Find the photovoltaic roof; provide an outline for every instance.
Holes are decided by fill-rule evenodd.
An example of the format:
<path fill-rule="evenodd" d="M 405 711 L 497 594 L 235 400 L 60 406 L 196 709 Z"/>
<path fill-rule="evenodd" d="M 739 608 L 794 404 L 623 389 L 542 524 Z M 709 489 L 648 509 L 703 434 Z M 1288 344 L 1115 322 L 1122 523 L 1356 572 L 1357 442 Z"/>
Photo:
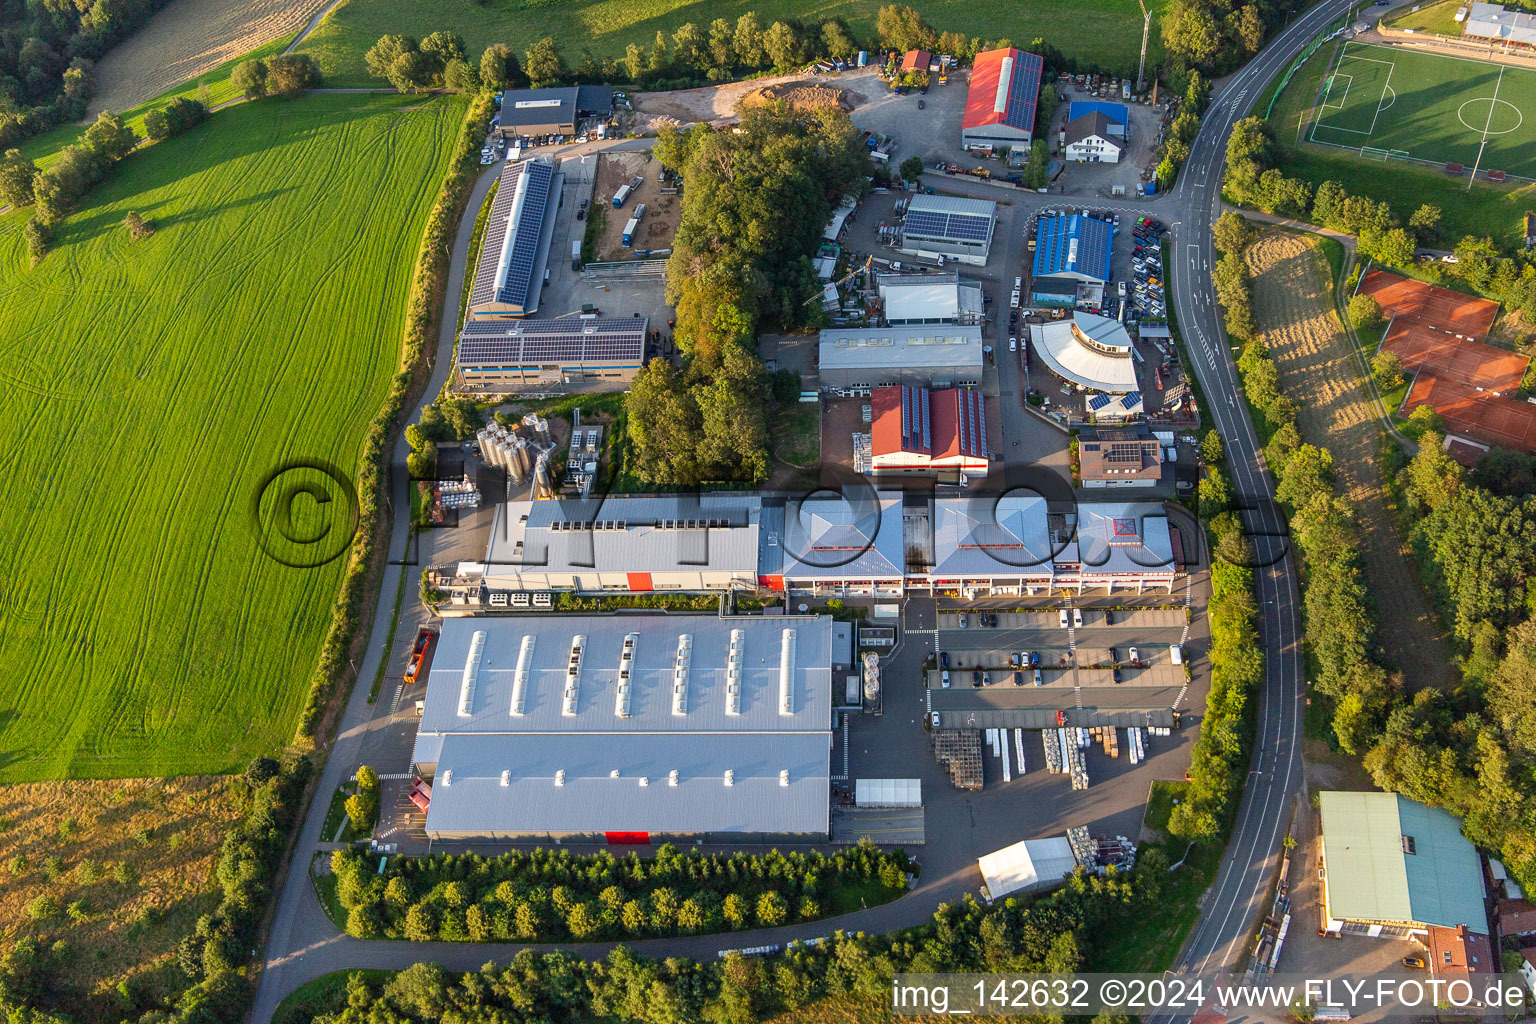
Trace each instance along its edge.
<path fill-rule="evenodd" d="M 641 317 L 588 319 L 565 318 L 550 320 L 486 320 L 467 323 L 459 339 L 458 362 L 464 368 L 562 362 L 627 362 L 639 364 L 643 359 L 648 319 Z"/>
<path fill-rule="evenodd" d="M 1101 282 L 1109 279 L 1114 227 L 1108 222 L 1076 214 L 1042 219 L 1039 224 L 1033 273 L 1036 278 L 1076 273 Z"/>
<path fill-rule="evenodd" d="M 971 129 L 992 124 L 1004 124 L 1020 131 L 1033 131 L 1037 99 L 1043 68 L 1041 56 L 1009 48 L 978 53 L 974 61 L 962 128 Z"/>
<path fill-rule="evenodd" d="M 533 159 L 504 166 L 488 218 L 470 297 L 471 308 L 491 303 L 504 303 L 523 309 L 529 307 L 541 236 L 551 213 L 549 209 L 555 172 L 554 162 L 546 159 Z"/>
<path fill-rule="evenodd" d="M 905 221 L 905 233 L 913 236 L 975 242 L 984 242 L 990 237 L 995 206 L 991 201 L 966 200 L 950 201 L 953 197 L 934 197 L 920 196 L 913 199 Z"/>

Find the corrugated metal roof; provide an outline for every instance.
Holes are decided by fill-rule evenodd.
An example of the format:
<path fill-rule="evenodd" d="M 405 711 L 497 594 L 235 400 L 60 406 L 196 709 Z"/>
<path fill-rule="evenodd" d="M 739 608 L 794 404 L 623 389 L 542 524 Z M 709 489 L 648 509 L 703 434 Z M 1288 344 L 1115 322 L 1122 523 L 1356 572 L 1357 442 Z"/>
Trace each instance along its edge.
<path fill-rule="evenodd" d="M 1060 320 L 1030 325 L 1030 336 L 1036 351 L 1053 373 L 1086 388 L 1119 394 L 1135 390 L 1138 385 L 1134 364 L 1130 355 L 1115 355 L 1083 344 L 1074 332 L 1075 320 Z M 1077 315 L 1095 321 L 1104 321 L 1103 325 L 1090 324 L 1095 330 L 1089 337 L 1098 336 L 1102 343 L 1116 347 L 1129 344 L 1130 340 L 1123 327 L 1116 321 L 1087 314 Z"/>
<path fill-rule="evenodd" d="M 925 324 L 921 325 L 825 330 L 819 334 L 819 365 L 821 369 L 890 369 L 894 372 L 906 367 L 953 367 L 960 371 L 972 372 L 979 379 L 983 366 L 983 343 L 981 327 L 947 324 Z"/>
<path fill-rule="evenodd" d="M 872 578 L 903 578 L 905 570 L 901 497 L 881 495 L 867 508 L 855 508 L 842 499 L 809 499 L 780 508 L 764 509 L 765 563 L 770 574 L 778 574 L 789 580 Z M 786 530 L 786 516 L 793 525 Z"/>
<path fill-rule="evenodd" d="M 1459 823 L 1450 814 L 1391 793 L 1324 791 L 1320 799 L 1329 911 L 1335 920 L 1402 921 L 1445 927 L 1464 925 L 1473 931 L 1486 932 L 1488 927 L 1482 901 L 1480 860 L 1472 844 L 1461 835 Z M 1405 852 L 1411 837 L 1413 853 Z"/>
<path fill-rule="evenodd" d="M 1500 5 L 1475 1 L 1463 26 L 1463 35 L 1504 40 L 1536 46 L 1536 16 L 1528 12 L 1511 10 Z"/>
<path fill-rule="evenodd" d="M 1069 275 L 1101 282 L 1109 280 L 1114 228 L 1111 223 L 1077 214 L 1040 219 L 1037 230 L 1037 244 L 1032 274 L 1037 277 Z"/>
<path fill-rule="evenodd" d="M 1021 132 L 1033 132 L 1038 94 L 1043 70 L 1043 61 L 1041 56 L 1011 48 L 979 52 L 974 59 L 962 124 L 963 130 L 994 124 L 1005 124 Z"/>
<path fill-rule="evenodd" d="M 1074 120 L 1084 115 L 1097 112 L 1103 114 L 1111 120 L 1120 124 L 1128 124 L 1129 111 L 1127 104 L 1102 101 L 1085 100 L 1075 100 L 1070 103 L 1069 110 L 1069 118 Z"/>
<path fill-rule="evenodd" d="M 705 572 L 730 572 L 753 578 L 756 572 L 761 502 L 757 496 L 726 492 L 699 496 L 617 497 L 505 503 L 497 509 L 486 558 L 486 575 L 514 579 L 523 569 L 540 574 L 609 571 L 661 572 L 682 567 Z"/>
<path fill-rule="evenodd" d="M 940 498 L 934 501 L 934 560 L 931 574 L 976 576 L 1017 574 L 1023 572 L 1050 573 L 1053 553 L 1048 524 L 1046 501 L 1042 498 L 1006 494 L 1002 499 L 990 496 Z"/>
<path fill-rule="evenodd" d="M 1075 541 L 1059 556 L 1061 561 L 1078 561 L 1086 571 L 1126 573 L 1149 572 L 1173 572 L 1172 543 L 1166 510 L 1157 502 L 1102 502 L 1079 504 Z"/>
<path fill-rule="evenodd" d="M 467 322 L 459 339 L 457 358 L 461 368 L 475 369 L 495 366 L 548 363 L 613 364 L 633 365 L 642 363 L 649 320 L 643 317 L 614 317 L 589 320 L 566 318 L 554 320 L 484 320 Z"/>
<path fill-rule="evenodd" d="M 713 832 L 818 833 L 828 832 L 830 732 L 802 734 L 578 736 L 548 735 L 519 736 L 454 735 L 444 743 L 426 823 L 427 833 L 485 835 L 522 833 L 628 831 L 674 833 Z M 787 785 L 781 785 L 781 771 L 788 771 Z M 725 772 L 731 771 L 732 785 L 725 785 Z M 671 784 L 670 772 L 677 771 L 676 785 Z M 451 769 L 451 784 L 442 782 Z"/>
<path fill-rule="evenodd" d="M 924 193 L 912 196 L 907 210 L 908 214 L 925 212 L 978 216 L 995 218 L 996 201 L 959 196 L 933 195 Z"/>

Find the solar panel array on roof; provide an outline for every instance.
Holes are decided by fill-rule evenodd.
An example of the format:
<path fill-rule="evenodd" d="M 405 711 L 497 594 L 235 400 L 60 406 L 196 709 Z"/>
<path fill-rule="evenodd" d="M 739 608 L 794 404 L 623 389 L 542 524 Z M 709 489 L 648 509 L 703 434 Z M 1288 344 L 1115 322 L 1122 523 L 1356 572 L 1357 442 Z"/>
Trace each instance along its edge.
<path fill-rule="evenodd" d="M 1142 400 L 1139 392 L 1132 391 L 1128 393 L 1121 399 L 1121 403 L 1124 408 L 1129 410 L 1140 405 Z"/>
<path fill-rule="evenodd" d="M 1111 397 L 1102 393 L 1093 395 L 1087 402 L 1088 408 L 1093 411 L 1098 411 L 1108 406 L 1112 401 Z"/>
<path fill-rule="evenodd" d="M 989 217 L 963 213 L 950 213 L 928 210 L 909 211 L 905 224 L 905 233 L 911 236 L 982 242 L 988 239 L 991 228 L 991 221 Z"/>
<path fill-rule="evenodd" d="M 1042 219 L 1039 224 L 1033 273 L 1036 278 L 1067 274 L 1079 274 L 1098 281 L 1108 281 L 1114 227 L 1110 223 L 1078 214 Z"/>
<path fill-rule="evenodd" d="M 1142 460 L 1142 445 L 1131 443 L 1133 444 L 1112 444 L 1104 454 L 1105 461 L 1118 464 L 1129 463 L 1140 464 Z"/>
<path fill-rule="evenodd" d="M 502 256 L 506 269 L 501 275 L 497 295 L 499 301 L 517 304 L 526 304 L 539 242 L 547 210 L 554 169 L 552 162 L 531 162 L 518 182 L 519 196 L 515 198 L 512 215 L 515 223 Z"/>
<path fill-rule="evenodd" d="M 1034 53 L 1021 52 L 1016 60 L 1012 61 L 1013 66 L 1008 77 L 1008 91 L 1005 110 L 1001 111 L 1005 123 L 1025 130 L 1033 130 L 1037 94 L 1043 68 L 1042 58 Z"/>
<path fill-rule="evenodd" d="M 556 320 L 477 321 L 466 324 L 459 341 L 458 360 L 461 367 L 530 363 L 639 361 L 643 358 L 648 319 L 632 317 L 589 320 L 560 319 Z"/>

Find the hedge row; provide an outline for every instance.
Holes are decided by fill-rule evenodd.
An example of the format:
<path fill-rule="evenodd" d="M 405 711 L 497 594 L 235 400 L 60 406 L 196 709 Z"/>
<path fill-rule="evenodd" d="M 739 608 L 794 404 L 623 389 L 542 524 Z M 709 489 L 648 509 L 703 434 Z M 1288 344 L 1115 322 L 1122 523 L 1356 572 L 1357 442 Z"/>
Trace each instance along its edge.
<path fill-rule="evenodd" d="M 910 865 L 904 851 L 882 852 L 868 845 L 827 856 L 818 852 L 682 854 L 667 844 L 650 860 L 632 854 L 620 860 L 607 853 L 578 857 L 541 848 L 487 859 L 476 855 L 399 858 L 379 874 L 361 853 L 348 849 L 334 851 L 331 861 L 338 903 L 348 911 L 345 927 L 354 936 L 430 941 L 541 941 L 631 938 L 714 932 L 816 919 L 857 907 L 858 898 L 880 901 L 905 893 Z"/>
<path fill-rule="evenodd" d="M 393 440 L 410 395 L 418 390 L 430 364 L 453 240 L 465 201 L 479 169 L 480 128 L 489 118 L 492 96 L 482 93 L 470 103 L 456 140 L 451 162 L 438 198 L 429 215 L 419 252 L 406 312 L 400 366 L 385 400 L 366 433 L 357 466 L 358 531 L 297 730 L 302 738 L 312 738 L 336 686 L 345 680 L 350 650 L 376 582 L 377 545 L 388 542 L 387 522 L 383 516 Z"/>

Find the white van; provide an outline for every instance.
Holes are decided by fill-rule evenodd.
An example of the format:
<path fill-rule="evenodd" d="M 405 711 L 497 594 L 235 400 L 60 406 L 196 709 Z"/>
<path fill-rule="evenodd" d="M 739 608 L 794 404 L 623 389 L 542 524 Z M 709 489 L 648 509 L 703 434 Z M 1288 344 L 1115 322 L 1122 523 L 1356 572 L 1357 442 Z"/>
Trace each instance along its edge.
<path fill-rule="evenodd" d="M 1181 645 L 1174 644 L 1170 648 L 1170 655 L 1172 664 L 1177 666 L 1182 664 L 1182 652 Z"/>

